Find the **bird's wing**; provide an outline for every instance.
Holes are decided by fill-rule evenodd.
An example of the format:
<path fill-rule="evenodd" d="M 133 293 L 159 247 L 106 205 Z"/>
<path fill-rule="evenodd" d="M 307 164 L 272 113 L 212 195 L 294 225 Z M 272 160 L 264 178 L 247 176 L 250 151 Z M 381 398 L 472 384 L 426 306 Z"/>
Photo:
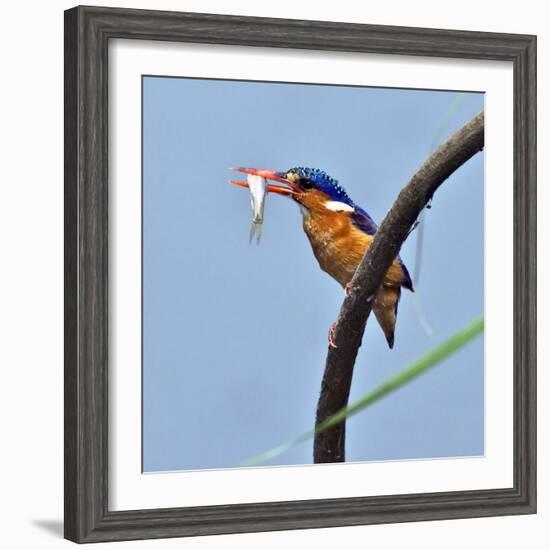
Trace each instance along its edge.
<path fill-rule="evenodd" d="M 354 210 L 351 216 L 352 223 L 359 229 L 368 235 L 372 236 L 376 233 L 378 226 L 366 211 L 354 204 Z M 403 280 L 401 284 L 406 288 L 413 291 L 413 284 L 409 273 L 405 265 L 398 255 L 397 260 L 401 268 Z"/>
<path fill-rule="evenodd" d="M 402 270 L 403 274 L 403 281 L 402 286 L 413 292 L 414 292 L 414 290 L 412 280 L 408 271 L 405 265 L 399 256 L 398 257 L 398 261 Z"/>
<path fill-rule="evenodd" d="M 351 216 L 352 224 L 365 233 L 372 236 L 375 234 L 378 227 L 377 225 L 367 212 L 360 207 L 354 204 L 354 210 Z"/>

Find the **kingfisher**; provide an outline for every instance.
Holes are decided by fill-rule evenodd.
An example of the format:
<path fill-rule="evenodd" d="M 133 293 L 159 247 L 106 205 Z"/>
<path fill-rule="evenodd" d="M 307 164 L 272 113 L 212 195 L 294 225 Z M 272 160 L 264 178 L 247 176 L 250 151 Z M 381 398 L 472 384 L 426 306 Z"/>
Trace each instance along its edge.
<path fill-rule="evenodd" d="M 261 177 L 279 184 L 268 183 L 267 191 L 288 197 L 298 204 L 303 218 L 303 227 L 319 266 L 342 286 L 347 296 L 352 278 L 366 251 L 372 242 L 378 226 L 367 212 L 353 201 L 338 181 L 319 168 L 295 167 L 283 172 L 263 169 L 239 167 L 232 170 Z M 372 309 L 390 348 L 393 348 L 395 328 L 398 308 L 402 287 L 414 292 L 412 281 L 407 268 L 398 255 L 390 267 L 374 300 Z M 329 344 L 333 347 L 337 347 L 334 338 L 335 323 L 329 331 Z M 248 188 L 247 182 L 231 180 L 232 184 Z"/>

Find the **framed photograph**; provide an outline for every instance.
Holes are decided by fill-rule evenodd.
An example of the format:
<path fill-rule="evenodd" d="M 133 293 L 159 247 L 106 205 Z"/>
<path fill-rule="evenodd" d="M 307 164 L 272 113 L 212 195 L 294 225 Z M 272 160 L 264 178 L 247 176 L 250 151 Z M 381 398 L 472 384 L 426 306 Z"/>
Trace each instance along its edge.
<path fill-rule="evenodd" d="M 535 36 L 77 6 L 65 13 L 65 537 L 78 543 L 536 513 L 536 40 Z"/>

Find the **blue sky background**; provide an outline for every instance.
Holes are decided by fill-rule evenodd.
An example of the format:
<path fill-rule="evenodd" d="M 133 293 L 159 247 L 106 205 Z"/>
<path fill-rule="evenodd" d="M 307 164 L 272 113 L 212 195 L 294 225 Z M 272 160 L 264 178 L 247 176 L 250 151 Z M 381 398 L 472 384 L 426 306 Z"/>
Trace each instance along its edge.
<path fill-rule="evenodd" d="M 229 166 L 251 166 L 282 170 L 298 165 L 322 168 L 340 181 L 352 198 L 380 222 L 398 193 L 428 155 L 435 139 L 440 142 L 483 108 L 483 94 L 468 93 L 457 106 L 457 93 L 450 92 L 144 77 L 143 164 L 144 297 L 143 310 L 143 459 L 145 471 L 235 467 L 242 461 L 312 428 L 327 348 L 327 330 L 336 317 L 343 299 L 342 288 L 319 268 L 302 229 L 298 207 L 288 199 L 270 194 L 267 201 L 261 246 L 248 244 L 251 215 L 248 191 L 228 185 Z M 379 326 L 370 318 L 355 369 L 351 399 L 357 399 L 483 313 L 483 154 L 478 154 L 461 168 L 438 191 L 426 216 L 421 278 L 416 290 L 435 335 L 429 336 L 419 322 L 411 292 L 402 292 L 394 350 L 389 350 Z M 347 429 L 347 460 L 354 461 L 463 456 L 484 454 L 483 339 L 479 338 L 443 364 L 352 418 Z M 311 440 L 274 460 L 270 464 L 307 464 L 312 462 Z M 410 271 L 414 272 L 416 230 L 400 253 Z"/>

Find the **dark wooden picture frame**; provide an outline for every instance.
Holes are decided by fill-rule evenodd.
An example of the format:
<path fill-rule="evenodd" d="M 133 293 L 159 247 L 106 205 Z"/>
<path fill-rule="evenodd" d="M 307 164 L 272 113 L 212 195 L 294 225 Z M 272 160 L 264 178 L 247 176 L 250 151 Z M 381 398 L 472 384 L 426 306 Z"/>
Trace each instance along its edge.
<path fill-rule="evenodd" d="M 65 537 L 76 542 L 89 542 L 358 525 L 379 523 L 536 513 L 536 36 L 245 17 L 89 7 L 77 7 L 65 12 L 65 478 Z M 508 61 L 514 64 L 514 297 L 514 479 L 513 488 L 434 493 L 126 511 L 108 511 L 108 235 L 108 44 L 112 38 L 376 53 Z"/>

